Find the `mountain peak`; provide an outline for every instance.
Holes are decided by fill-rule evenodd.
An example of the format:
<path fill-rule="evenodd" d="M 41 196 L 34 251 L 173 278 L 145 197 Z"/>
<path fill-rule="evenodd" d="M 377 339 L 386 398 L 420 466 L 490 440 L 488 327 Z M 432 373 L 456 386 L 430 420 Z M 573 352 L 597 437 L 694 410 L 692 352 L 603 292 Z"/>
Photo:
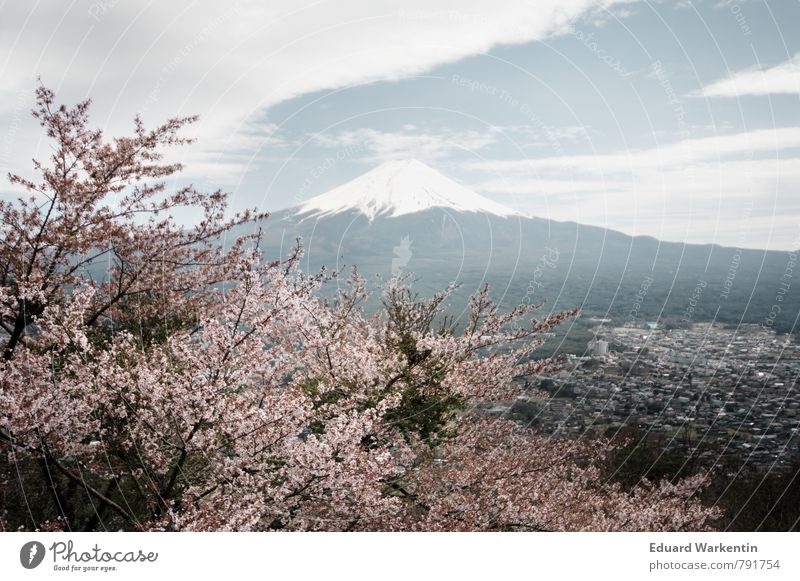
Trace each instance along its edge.
<path fill-rule="evenodd" d="M 357 211 L 372 219 L 379 215 L 397 216 L 419 212 L 432 208 L 443 208 L 461 212 L 482 212 L 504 217 L 521 215 L 520 213 L 481 196 L 416 159 L 387 161 L 364 174 L 328 192 L 310 199 L 299 206 L 298 213 L 319 216 L 328 215 L 346 211 Z"/>

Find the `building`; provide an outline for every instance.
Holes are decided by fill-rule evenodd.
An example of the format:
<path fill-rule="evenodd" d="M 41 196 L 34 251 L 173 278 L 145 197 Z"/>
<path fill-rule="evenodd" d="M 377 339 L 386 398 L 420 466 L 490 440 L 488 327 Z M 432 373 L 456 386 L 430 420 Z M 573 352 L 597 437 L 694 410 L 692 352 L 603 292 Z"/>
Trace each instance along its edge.
<path fill-rule="evenodd" d="M 603 357 L 608 355 L 608 341 L 595 339 L 589 342 L 588 347 L 590 351 L 593 356 Z"/>

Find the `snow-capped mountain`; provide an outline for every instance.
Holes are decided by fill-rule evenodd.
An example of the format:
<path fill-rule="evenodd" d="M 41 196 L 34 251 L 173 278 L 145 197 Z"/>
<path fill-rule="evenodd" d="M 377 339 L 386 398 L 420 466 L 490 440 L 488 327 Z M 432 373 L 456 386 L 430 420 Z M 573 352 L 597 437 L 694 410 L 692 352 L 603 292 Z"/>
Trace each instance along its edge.
<path fill-rule="evenodd" d="M 439 290 L 456 280 L 464 297 L 488 281 L 508 305 L 545 302 L 549 311 L 581 307 L 583 312 L 613 317 L 620 321 L 636 323 L 670 315 L 676 319 L 686 316 L 688 300 L 697 294 L 698 279 L 707 284 L 692 312 L 697 319 L 715 317 L 719 321 L 739 321 L 746 310 L 748 322 L 759 322 L 766 316 L 752 305 L 770 304 L 774 297 L 774 281 L 781 278 L 789 258 L 788 253 L 733 249 L 711 245 L 686 245 L 570 222 L 562 222 L 526 216 L 483 197 L 416 160 L 388 162 L 351 181 L 295 207 L 276 212 L 252 231 L 261 231 L 260 243 L 268 256 L 287 255 L 298 237 L 305 251 L 302 268 L 313 273 L 323 266 L 333 271 L 346 271 L 355 266 L 366 277 L 389 277 L 413 272 L 416 287 L 424 294 Z M 800 295 L 793 295 L 781 304 L 785 318 L 776 324 L 791 325 L 800 309 Z M 738 265 L 735 287 L 723 293 L 733 261 Z M 642 299 L 643 281 L 647 281 L 646 301 Z"/>
<path fill-rule="evenodd" d="M 357 211 L 372 220 L 377 216 L 395 217 L 424 211 L 433 208 L 442 208 L 457 212 L 478 212 L 504 217 L 523 215 L 514 210 L 481 196 L 416 159 L 385 162 L 372 170 L 328 192 L 308 200 L 299 207 L 298 213 L 319 217 L 349 211 Z"/>

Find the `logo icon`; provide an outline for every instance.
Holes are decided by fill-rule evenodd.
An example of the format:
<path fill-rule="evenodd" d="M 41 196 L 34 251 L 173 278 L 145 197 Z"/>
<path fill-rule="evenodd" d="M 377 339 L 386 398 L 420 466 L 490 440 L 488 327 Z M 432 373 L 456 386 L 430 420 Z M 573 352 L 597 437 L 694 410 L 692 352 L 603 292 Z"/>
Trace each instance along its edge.
<path fill-rule="evenodd" d="M 43 544 L 37 541 L 30 541 L 23 545 L 20 551 L 20 561 L 23 567 L 27 569 L 33 569 L 40 565 L 45 556 L 45 548 Z"/>
<path fill-rule="evenodd" d="M 411 247 L 412 242 L 409 236 L 407 235 L 400 240 L 400 244 L 394 247 L 393 250 L 395 256 L 392 260 L 391 268 L 392 276 L 398 276 L 402 273 L 404 268 L 409 262 L 413 254 Z"/>

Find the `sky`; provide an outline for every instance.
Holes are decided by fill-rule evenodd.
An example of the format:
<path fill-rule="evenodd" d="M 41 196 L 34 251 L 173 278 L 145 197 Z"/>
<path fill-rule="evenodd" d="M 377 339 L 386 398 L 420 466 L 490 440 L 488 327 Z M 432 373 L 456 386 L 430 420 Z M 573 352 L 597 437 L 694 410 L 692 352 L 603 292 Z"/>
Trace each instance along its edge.
<path fill-rule="evenodd" d="M 30 114 L 38 78 L 68 104 L 91 97 L 94 122 L 110 136 L 129 133 L 135 113 L 151 126 L 177 115 L 200 114 L 200 121 L 188 132 L 197 142 L 169 154 L 187 165 L 174 184 L 229 191 L 232 210 L 251 207 L 272 211 L 290 207 L 348 181 L 387 160 L 416 158 L 485 196 L 527 214 L 596 225 L 672 241 L 784 250 L 800 246 L 800 1 L 663 0 L 530 0 L 324 1 L 288 0 L 218 2 L 97 0 L 0 2 L 0 198 L 18 195 L 5 178 L 8 171 L 30 175 L 32 158 L 46 158 L 51 147 Z"/>

